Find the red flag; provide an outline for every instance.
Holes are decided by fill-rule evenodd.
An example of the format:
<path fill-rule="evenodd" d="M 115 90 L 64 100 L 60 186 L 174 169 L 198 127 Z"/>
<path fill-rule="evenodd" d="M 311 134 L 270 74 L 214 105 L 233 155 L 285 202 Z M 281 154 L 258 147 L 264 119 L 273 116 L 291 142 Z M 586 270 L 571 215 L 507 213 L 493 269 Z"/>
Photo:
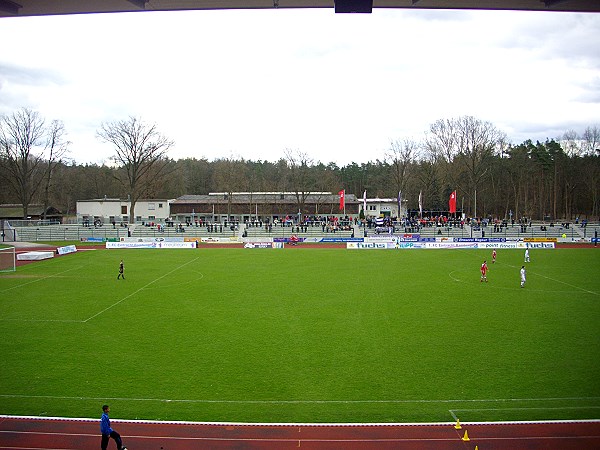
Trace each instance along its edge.
<path fill-rule="evenodd" d="M 339 204 L 340 210 L 344 210 L 345 200 L 345 190 L 341 190 L 340 192 L 339 190 L 340 202 L 340 206 Z"/>
<path fill-rule="evenodd" d="M 449 212 L 452 213 L 456 213 L 456 190 L 452 192 L 449 199 Z"/>

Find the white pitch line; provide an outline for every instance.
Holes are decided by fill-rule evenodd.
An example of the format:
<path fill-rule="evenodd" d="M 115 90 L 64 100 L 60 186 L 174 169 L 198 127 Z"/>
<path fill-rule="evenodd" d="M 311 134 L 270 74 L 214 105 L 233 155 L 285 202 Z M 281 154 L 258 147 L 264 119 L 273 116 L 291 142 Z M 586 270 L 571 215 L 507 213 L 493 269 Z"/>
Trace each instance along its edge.
<path fill-rule="evenodd" d="M 11 290 L 26 286 L 30 284 L 36 283 L 50 278 L 58 277 L 58 276 L 73 270 L 79 269 L 84 266 L 78 266 L 80 267 L 75 267 L 58 273 L 56 274 L 48 275 L 43 277 L 37 278 L 28 282 L 24 283 L 5 289 L 1 291 L 0 292 L 7 292 Z"/>
<path fill-rule="evenodd" d="M 570 409 L 574 410 L 581 409 L 600 409 L 600 406 L 576 406 L 572 407 L 532 407 L 510 408 L 488 408 L 466 409 L 455 409 L 450 411 L 456 412 L 463 411 L 461 412 L 478 411 L 510 411 L 533 410 L 557 410 Z"/>
<path fill-rule="evenodd" d="M 556 411 L 571 410 L 594 409 L 600 409 L 600 406 L 574 406 L 572 407 L 566 406 L 562 407 L 532 407 L 510 408 L 484 408 L 462 409 L 453 409 L 449 411 L 454 420 L 458 420 L 458 415 L 455 413 L 462 412 L 466 413 L 473 412 L 485 412 L 508 411 L 528 411 L 532 410 L 545 411 Z"/>
<path fill-rule="evenodd" d="M 570 407 L 566 406 L 564 407 L 532 407 L 510 408 L 484 408 L 462 409 L 453 409 L 449 411 L 454 419 L 457 420 L 458 418 L 455 413 L 462 412 L 485 412 L 508 411 L 526 411 L 535 410 L 546 411 L 559 410 L 557 411 L 566 410 L 596 409 L 600 409 L 600 406 L 578 406 Z"/>
<path fill-rule="evenodd" d="M 534 272 L 529 272 L 534 275 L 539 276 L 546 279 L 560 283 L 565 285 L 579 290 L 596 296 L 600 295 L 600 293 L 588 290 L 576 285 L 573 285 L 569 283 L 559 280 Z"/>
<path fill-rule="evenodd" d="M 564 401 L 599 401 L 600 397 L 578 397 L 556 398 L 522 398 L 500 399 L 461 399 L 439 400 L 429 399 L 401 400 L 301 400 L 219 400 L 197 399 L 176 399 L 142 398 L 104 397 L 66 396 L 34 395 L 14 394 L 0 394 L 0 398 L 21 398 L 44 399 L 67 400 L 82 400 L 86 401 L 95 400 L 105 400 L 135 402 L 187 403 L 210 404 L 218 403 L 225 404 L 386 404 L 415 404 L 438 403 L 442 404 L 453 403 L 496 403 L 519 402 Z M 452 411 L 458 411 L 461 409 L 455 409 Z"/>
<path fill-rule="evenodd" d="M 197 257 L 175 268 L 169 272 L 153 280 L 132 293 L 97 313 L 86 319 L 81 322 L 86 323 L 91 320 L 97 317 L 117 305 L 121 303 L 127 299 L 135 295 L 149 286 L 158 281 L 179 270 L 189 264 L 199 259 L 201 257 Z"/>
<path fill-rule="evenodd" d="M 532 272 L 527 268 L 527 275 L 531 274 L 537 276 L 544 278 L 548 280 L 563 284 L 572 288 L 594 295 L 600 295 L 600 293 L 582 288 L 582 287 L 565 282 L 536 272 Z M 507 266 L 516 269 L 520 268 L 511 264 L 505 263 L 501 263 Z M 555 291 L 548 291 L 551 292 L 557 292 Z"/>
<path fill-rule="evenodd" d="M 175 284 L 171 284 L 167 285 L 164 284 L 158 287 L 155 287 L 154 290 L 157 289 L 169 289 L 176 286 L 178 287 L 183 286 L 201 281 L 204 277 L 204 274 L 200 272 L 196 271 L 191 271 L 194 273 L 198 275 L 198 277 L 196 278 L 191 278 L 187 281 Z"/>
<path fill-rule="evenodd" d="M 9 318 L 3 319 L 5 318 L 1 319 L 0 320 L 0 321 L 19 322 L 48 322 L 69 323 L 83 323 L 83 321 L 81 320 L 56 319 L 27 319 Z"/>
<path fill-rule="evenodd" d="M 451 279 L 456 282 L 460 282 L 463 281 L 459 279 L 454 277 L 453 274 L 457 271 L 453 271 L 448 274 Z"/>
<path fill-rule="evenodd" d="M 600 293 L 593 291 L 588 290 L 576 285 L 571 284 L 551 277 L 546 276 L 536 272 L 531 272 L 527 269 L 527 275 L 532 274 L 546 279 L 552 281 L 563 284 L 570 287 L 596 296 L 600 295 Z M 519 269 L 519 266 L 515 266 L 511 264 L 504 262 L 499 262 L 499 264 L 516 269 Z M 462 280 L 457 279 L 452 276 L 453 271 L 449 273 L 450 278 L 457 282 L 461 282 Z M 563 291 L 540 291 L 542 292 L 561 292 Z M 461 251 L 466 252 L 466 249 Z M 498 288 L 498 285 L 493 287 Z M 512 290 L 514 288 L 508 288 Z M 535 290 L 539 292 L 540 290 Z"/>
<path fill-rule="evenodd" d="M 358 422 L 342 423 L 338 422 L 334 423 L 284 422 L 228 422 L 172 421 L 129 419 L 111 419 L 116 423 L 142 424 L 179 425 L 218 426 L 255 426 L 278 427 L 314 427 L 318 428 L 329 427 L 343 428 L 350 427 L 403 427 L 422 426 L 426 425 L 433 426 L 441 426 L 454 425 L 457 421 L 447 422 L 372 422 L 364 423 Z M 492 424 L 497 426 L 523 424 L 527 425 L 536 424 L 563 424 L 600 423 L 600 419 L 582 419 L 572 420 L 567 419 L 563 420 L 513 421 L 478 422 L 476 421 L 464 421 L 463 424 L 470 425 L 488 425 Z M 72 422 L 97 423 L 98 418 L 80 418 L 53 416 L 30 416 L 8 415 L 0 414 L 0 423 L 7 424 L 6 420 L 15 420 Z"/>

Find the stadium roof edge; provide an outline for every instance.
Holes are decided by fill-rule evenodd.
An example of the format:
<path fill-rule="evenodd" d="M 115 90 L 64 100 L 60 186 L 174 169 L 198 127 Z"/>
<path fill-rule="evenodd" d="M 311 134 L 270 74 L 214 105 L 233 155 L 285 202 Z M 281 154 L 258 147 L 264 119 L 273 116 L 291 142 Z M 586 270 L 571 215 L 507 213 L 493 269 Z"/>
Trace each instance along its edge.
<path fill-rule="evenodd" d="M 335 8 L 335 0 L 173 0 L 166 1 L 152 0 L 68 0 L 58 1 L 22 0 L 0 0 L 0 17 L 15 17 L 102 13 L 153 11 L 238 9 L 280 9 Z M 596 0 L 352 0 L 352 3 L 367 3 L 376 9 L 412 9 L 461 10 L 465 9 L 482 10 L 560 11 L 565 12 L 600 12 L 600 2 Z M 339 0 L 339 3 L 348 2 L 348 0 Z"/>

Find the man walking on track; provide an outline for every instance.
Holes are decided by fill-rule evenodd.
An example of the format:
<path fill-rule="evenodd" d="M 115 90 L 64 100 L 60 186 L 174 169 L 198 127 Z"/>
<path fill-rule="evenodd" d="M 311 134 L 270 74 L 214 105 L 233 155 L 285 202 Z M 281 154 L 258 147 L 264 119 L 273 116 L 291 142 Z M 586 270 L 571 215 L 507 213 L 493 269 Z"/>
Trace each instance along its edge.
<path fill-rule="evenodd" d="M 108 405 L 102 405 L 103 413 L 101 417 L 101 421 L 100 426 L 102 436 L 101 445 L 101 450 L 107 450 L 108 444 L 111 437 L 113 438 L 117 446 L 117 450 L 128 450 L 122 445 L 122 441 L 120 435 L 116 431 L 111 428 L 109 416 L 110 408 Z"/>

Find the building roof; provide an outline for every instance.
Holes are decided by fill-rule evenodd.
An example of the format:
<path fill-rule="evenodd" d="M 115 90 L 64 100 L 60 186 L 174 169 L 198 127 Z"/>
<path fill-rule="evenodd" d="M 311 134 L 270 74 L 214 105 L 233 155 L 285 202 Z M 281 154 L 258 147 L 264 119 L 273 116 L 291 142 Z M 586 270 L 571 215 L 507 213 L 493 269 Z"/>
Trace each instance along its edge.
<path fill-rule="evenodd" d="M 24 215 L 23 206 L 16 204 L 5 204 L 0 206 L 0 217 L 6 219 L 23 219 Z M 28 216 L 32 216 L 41 217 L 44 213 L 44 209 L 43 205 L 32 204 L 28 206 Z M 51 206 L 49 206 L 46 211 L 46 216 L 54 216 L 61 215 L 61 212 L 55 208 Z"/>
<path fill-rule="evenodd" d="M 236 203 L 265 202 L 276 203 L 280 202 L 291 203 L 297 203 L 297 198 L 295 193 L 287 192 L 257 192 L 253 193 L 241 192 L 232 194 L 231 202 Z M 229 203 L 228 193 L 211 193 L 207 195 L 184 195 L 171 202 L 174 205 L 182 204 L 215 203 Z M 339 201 L 339 195 L 328 192 L 317 192 L 313 193 L 305 194 L 304 203 L 335 203 Z M 345 194 L 345 202 L 348 204 L 357 202 L 355 194 Z"/>
<path fill-rule="evenodd" d="M 382 198 L 377 197 L 373 198 L 367 198 L 366 201 L 368 203 L 396 203 L 398 202 L 398 198 Z M 408 201 L 405 197 L 400 200 L 404 203 Z"/>
<path fill-rule="evenodd" d="M 107 198 L 100 198 L 96 199 L 91 199 L 77 200 L 77 202 L 112 202 L 125 203 L 129 203 L 130 201 L 129 199 Z M 170 202 L 173 200 L 163 199 L 140 199 L 136 201 L 138 202 L 136 203 L 144 202 Z"/>

